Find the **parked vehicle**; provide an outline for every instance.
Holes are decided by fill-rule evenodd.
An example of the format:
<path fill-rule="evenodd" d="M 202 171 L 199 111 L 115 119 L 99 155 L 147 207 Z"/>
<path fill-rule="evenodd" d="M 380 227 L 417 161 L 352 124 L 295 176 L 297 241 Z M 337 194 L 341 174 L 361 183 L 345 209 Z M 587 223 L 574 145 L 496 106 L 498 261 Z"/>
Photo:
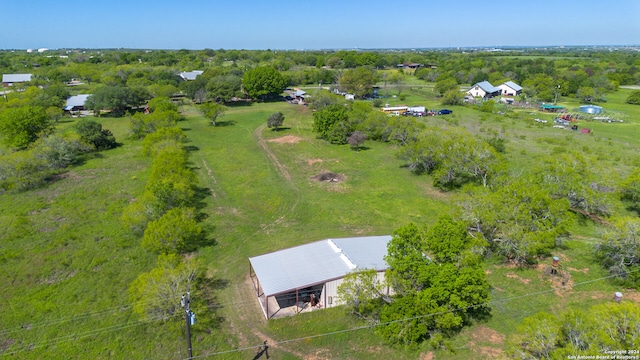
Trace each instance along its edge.
<path fill-rule="evenodd" d="M 452 114 L 453 112 L 452 110 L 446 109 L 442 109 L 438 111 L 438 114 L 441 115 Z"/>

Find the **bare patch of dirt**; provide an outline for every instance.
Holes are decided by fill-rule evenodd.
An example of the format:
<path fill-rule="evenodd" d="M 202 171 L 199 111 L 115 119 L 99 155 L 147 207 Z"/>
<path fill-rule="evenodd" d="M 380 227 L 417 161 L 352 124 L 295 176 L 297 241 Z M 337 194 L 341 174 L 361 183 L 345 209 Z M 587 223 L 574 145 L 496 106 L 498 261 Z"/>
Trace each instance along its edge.
<path fill-rule="evenodd" d="M 425 353 L 421 353 L 419 359 L 422 360 L 434 360 L 435 358 L 435 356 L 433 352 L 432 351 Z"/>
<path fill-rule="evenodd" d="M 488 274 L 492 274 L 492 271 L 488 269 L 486 269 L 485 272 L 485 274 L 490 275 Z"/>
<path fill-rule="evenodd" d="M 585 267 L 586 268 L 580 269 L 579 269 L 568 267 L 567 269 L 570 271 L 580 272 L 584 274 L 588 274 L 590 269 Z"/>
<path fill-rule="evenodd" d="M 488 347 L 480 347 L 480 354 L 482 354 L 484 359 L 485 358 L 500 358 L 502 354 L 502 350 L 498 348 Z"/>
<path fill-rule="evenodd" d="M 311 178 L 311 179 L 316 180 L 322 182 L 340 182 L 345 180 L 345 176 L 344 175 L 331 172 L 327 171 L 324 171 L 319 174 Z"/>
<path fill-rule="evenodd" d="M 510 272 L 505 275 L 509 278 L 516 279 L 524 284 L 529 284 L 531 281 L 531 279 L 523 278 L 519 276 L 512 272 Z"/>
<path fill-rule="evenodd" d="M 307 162 L 308 165 L 310 166 L 316 163 L 321 163 L 324 161 L 321 159 L 308 159 Z"/>
<path fill-rule="evenodd" d="M 294 144 L 299 142 L 303 140 L 301 137 L 299 137 L 291 135 L 287 135 L 282 137 L 268 140 L 268 142 L 278 143 L 281 144 L 285 143 L 290 144 Z"/>
<path fill-rule="evenodd" d="M 487 341 L 493 344 L 503 344 L 505 340 L 505 335 L 502 334 L 488 327 L 484 326 L 481 326 L 474 330 L 472 337 L 473 339 L 480 342 L 485 342 Z"/>
<path fill-rule="evenodd" d="M 333 358 L 330 353 L 327 349 L 317 349 L 314 354 L 310 354 L 303 357 L 303 359 L 308 360 L 326 360 L 331 359 Z"/>

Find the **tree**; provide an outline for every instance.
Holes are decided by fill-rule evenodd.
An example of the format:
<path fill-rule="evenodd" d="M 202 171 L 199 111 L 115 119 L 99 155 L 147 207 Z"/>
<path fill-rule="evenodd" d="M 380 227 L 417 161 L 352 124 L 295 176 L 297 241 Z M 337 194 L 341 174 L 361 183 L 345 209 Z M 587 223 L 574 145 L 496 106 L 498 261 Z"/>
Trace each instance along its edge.
<path fill-rule="evenodd" d="M 456 89 L 452 89 L 445 92 L 441 102 L 444 105 L 461 105 L 464 97 L 464 94 L 458 90 L 456 85 Z"/>
<path fill-rule="evenodd" d="M 119 116 L 123 115 L 129 106 L 133 107 L 142 105 L 150 96 L 146 89 L 140 88 L 136 88 L 132 89 L 124 86 L 104 86 L 96 89 L 92 95 L 88 97 L 85 106 L 88 109 L 93 111 L 95 115 L 99 115 L 101 110 L 110 110 L 114 116 Z"/>
<path fill-rule="evenodd" d="M 313 113 L 313 120 L 314 118 L 313 128 L 314 132 L 318 133 L 320 138 L 335 144 L 344 144 L 348 135 L 350 134 L 348 120 L 348 113 L 346 108 L 341 105 L 330 105 Z"/>
<path fill-rule="evenodd" d="M 81 119 L 75 125 L 76 131 L 82 140 L 83 141 L 91 145 L 97 151 L 105 150 L 115 148 L 117 144 L 116 140 L 111 131 L 107 129 L 103 129 L 101 124 L 95 121 L 86 119 Z"/>
<path fill-rule="evenodd" d="M 444 96 L 448 91 L 454 90 L 459 93 L 459 87 L 457 82 L 455 78 L 450 76 L 442 76 L 437 80 L 433 90 L 440 96 Z"/>
<path fill-rule="evenodd" d="M 278 131 L 278 129 L 283 123 L 285 118 L 282 112 L 275 112 L 270 115 L 267 121 L 267 127 L 272 128 L 276 131 Z"/>
<path fill-rule="evenodd" d="M 53 120 L 56 124 L 61 119 L 64 113 L 63 109 L 59 108 L 61 107 L 51 106 L 53 107 L 47 107 L 45 111 L 49 119 Z"/>
<path fill-rule="evenodd" d="M 480 188 L 471 194 L 470 198 L 462 204 L 463 212 L 463 217 L 472 231 L 481 235 L 490 245 L 492 250 L 519 265 L 523 265 L 533 261 L 535 256 L 548 254 L 566 233 L 570 221 L 566 214 L 567 200 L 562 198 L 556 199 L 543 187 L 537 183 L 519 179 L 498 187 L 494 190 L 487 188 Z"/>
<path fill-rule="evenodd" d="M 202 235 L 202 229 L 198 223 L 196 217 L 196 213 L 193 208 L 177 207 L 166 212 L 163 216 L 156 220 L 149 223 L 144 233 L 141 246 L 153 252 L 163 254 L 177 254 L 192 250 Z"/>
<path fill-rule="evenodd" d="M 227 111 L 227 107 L 221 104 L 213 102 L 209 102 L 200 106 L 201 111 L 203 112 L 204 116 L 211 120 L 213 126 L 216 126 L 218 118 L 222 116 Z"/>
<path fill-rule="evenodd" d="M 640 344 L 640 305 L 630 301 L 623 301 L 619 303 L 611 302 L 593 306 L 587 309 L 571 310 L 565 311 L 556 316 L 544 312 L 525 318 L 515 334 L 509 339 L 510 347 L 508 354 L 514 358 L 527 359 L 558 359 L 575 357 L 594 358 L 608 354 L 604 350 L 636 349 Z"/>
<path fill-rule="evenodd" d="M 376 318 L 382 300 L 390 301 L 385 292 L 386 286 L 378 277 L 378 273 L 372 269 L 350 272 L 344 277 L 343 281 L 338 287 L 338 296 L 340 301 L 346 304 L 350 314 L 365 318 Z"/>
<path fill-rule="evenodd" d="M 636 218 L 623 218 L 617 220 L 612 227 L 603 234 L 602 238 L 596 245 L 596 253 L 605 268 L 613 275 L 614 275 L 626 285 L 638 288 L 640 285 L 640 274 L 637 273 L 640 268 L 640 219 Z"/>
<path fill-rule="evenodd" d="M 626 103 L 631 104 L 640 105 L 640 90 L 635 90 L 630 93 L 626 100 Z"/>
<path fill-rule="evenodd" d="M 7 108 L 0 112 L 0 132 L 4 137 L 3 141 L 7 146 L 18 149 L 24 149 L 31 143 L 37 140 L 40 136 L 45 135 L 51 131 L 53 127 L 46 113 L 44 108 L 26 105 L 21 107 L 13 108 Z"/>
<path fill-rule="evenodd" d="M 580 88 L 579 88 L 577 92 L 577 97 L 581 100 L 587 103 L 592 103 L 596 96 L 596 92 L 594 88 L 589 86 L 585 86 Z"/>
<path fill-rule="evenodd" d="M 208 92 L 208 96 L 218 102 L 228 102 L 237 97 L 242 96 L 241 90 L 242 88 L 242 79 L 240 76 L 232 74 L 228 74 L 224 75 L 218 75 L 212 78 L 207 82 L 206 89 Z"/>
<path fill-rule="evenodd" d="M 351 147 L 355 149 L 358 153 L 361 145 L 363 144 L 367 137 L 363 132 L 359 131 L 354 131 L 347 139 L 347 141 Z"/>
<path fill-rule="evenodd" d="M 367 67 L 357 67 L 359 68 L 345 70 L 339 80 L 339 83 L 342 90 L 354 94 L 357 98 L 362 98 L 372 93 L 374 84 L 378 81 L 378 76 L 375 70 Z"/>
<path fill-rule="evenodd" d="M 151 112 L 162 111 L 169 111 L 178 112 L 178 106 L 171 101 L 168 96 L 159 96 L 152 99 L 148 101 L 148 107 Z"/>
<path fill-rule="evenodd" d="M 244 91 L 250 98 L 264 100 L 279 95 L 286 86 L 287 82 L 285 77 L 277 70 L 271 67 L 263 66 L 246 71 L 242 79 L 242 86 Z"/>
<path fill-rule="evenodd" d="M 631 204 L 630 208 L 640 213 L 640 169 L 636 169 L 630 176 L 621 183 L 620 188 L 620 195 L 622 199 L 630 202 Z"/>
<path fill-rule="evenodd" d="M 433 228 L 421 229 L 411 224 L 395 230 L 388 246 L 388 254 L 385 259 L 389 265 L 386 275 L 396 294 L 388 305 L 382 307 L 380 314 L 380 322 L 386 325 L 378 327 L 376 331 L 391 343 L 411 346 L 428 339 L 439 341 L 441 337 L 455 333 L 471 319 L 485 314 L 488 310 L 489 287 L 478 256 L 468 257 L 464 254 L 475 246 L 464 229 L 462 224 L 454 222 L 451 218 L 442 217 Z"/>
<path fill-rule="evenodd" d="M 611 197 L 613 196 L 612 185 L 608 183 L 608 177 L 597 174 L 596 160 L 590 161 L 581 153 L 566 152 L 545 158 L 542 167 L 535 172 L 541 176 L 541 184 L 549 190 L 553 196 L 568 198 L 571 210 L 584 213 L 588 215 L 592 214 L 599 215 L 609 215 L 611 207 Z"/>
<path fill-rule="evenodd" d="M 63 169 L 77 161 L 79 155 L 84 152 L 91 151 L 88 145 L 83 144 L 77 136 L 68 135 L 63 137 L 63 136 L 56 134 L 52 134 L 40 138 L 33 144 L 34 154 L 35 157 L 43 160 L 50 169 Z"/>
<path fill-rule="evenodd" d="M 175 317 L 179 317 L 184 313 L 180 305 L 181 296 L 189 292 L 195 295 L 196 286 L 202 275 L 199 262 L 191 258 L 185 259 L 175 254 L 159 255 L 156 267 L 149 271 L 138 276 L 129 287 L 129 297 L 133 305 L 133 311 L 149 320 L 160 320 L 165 321 Z"/>

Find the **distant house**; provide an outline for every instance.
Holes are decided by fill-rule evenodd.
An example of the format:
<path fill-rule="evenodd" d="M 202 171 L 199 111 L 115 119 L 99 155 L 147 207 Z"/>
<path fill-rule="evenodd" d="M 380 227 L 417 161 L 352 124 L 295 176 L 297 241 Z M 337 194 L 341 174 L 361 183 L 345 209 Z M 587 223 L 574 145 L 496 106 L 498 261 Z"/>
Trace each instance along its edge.
<path fill-rule="evenodd" d="M 397 68 L 410 69 L 417 69 L 424 66 L 423 64 L 415 63 L 405 63 L 401 64 L 397 64 Z"/>
<path fill-rule="evenodd" d="M 15 84 L 18 84 L 27 82 L 31 81 L 32 75 L 33 74 L 3 74 L 2 83 L 3 83 L 3 87 L 7 87 L 12 86 Z"/>
<path fill-rule="evenodd" d="M 480 97 L 484 99 L 488 99 L 497 96 L 501 95 L 501 89 L 493 86 L 492 84 L 487 81 L 481 81 L 483 82 L 476 83 L 473 87 L 469 89 L 466 93 L 474 97 Z"/>
<path fill-rule="evenodd" d="M 293 101 L 299 103 L 297 104 L 304 105 L 306 102 L 306 98 L 310 97 L 309 96 L 305 91 L 298 89 L 292 93 Z"/>
<path fill-rule="evenodd" d="M 498 86 L 498 88 L 501 90 L 501 94 L 507 96 L 516 96 L 520 94 L 521 94 L 523 88 L 517 84 L 511 81 L 508 81 Z"/>
<path fill-rule="evenodd" d="M 73 96 L 72 96 L 68 98 L 66 102 L 66 106 L 64 108 L 65 111 L 80 111 L 85 109 L 85 104 L 88 98 L 92 94 L 81 94 Z"/>
<path fill-rule="evenodd" d="M 189 81 L 196 80 L 197 76 L 201 75 L 205 71 L 195 70 L 194 71 L 186 72 L 182 72 L 178 75 L 184 80 Z"/>

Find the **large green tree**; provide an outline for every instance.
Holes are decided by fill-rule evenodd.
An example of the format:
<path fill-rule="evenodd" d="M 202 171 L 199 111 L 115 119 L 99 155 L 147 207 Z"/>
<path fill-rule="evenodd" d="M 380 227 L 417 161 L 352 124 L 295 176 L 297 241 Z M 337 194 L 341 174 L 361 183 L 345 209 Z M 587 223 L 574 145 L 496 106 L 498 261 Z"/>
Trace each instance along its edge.
<path fill-rule="evenodd" d="M 510 337 L 508 356 L 519 359 L 564 359 L 581 356 L 586 358 L 626 358 L 629 349 L 637 349 L 640 345 L 640 307 L 637 303 L 629 301 L 623 301 L 619 303 L 611 302 L 593 306 L 587 309 L 569 310 L 556 315 L 541 313 L 525 318 L 515 334 Z M 605 350 L 612 351 L 610 357 Z M 618 351 L 625 351 L 621 355 Z"/>
<path fill-rule="evenodd" d="M 488 241 L 492 250 L 519 265 L 524 265 L 534 260 L 535 256 L 548 254 L 566 234 L 570 218 L 567 214 L 567 200 L 554 198 L 547 190 L 534 182 L 518 179 L 498 187 L 494 190 L 487 188 L 479 188 L 462 204 L 463 215 L 470 228 Z"/>
<path fill-rule="evenodd" d="M 248 70 L 243 76 L 242 81 L 242 86 L 245 93 L 252 99 L 265 100 L 279 95 L 283 91 L 287 84 L 286 77 L 277 70 L 267 65 Z"/>
<path fill-rule="evenodd" d="M 318 133 L 320 138 L 336 144 L 344 144 L 347 138 L 352 131 L 350 126 L 348 112 L 345 106 L 341 105 L 330 105 L 313 113 L 313 128 L 314 132 Z"/>
<path fill-rule="evenodd" d="M 640 219 L 636 218 L 622 218 L 616 220 L 609 229 L 606 230 L 601 238 L 596 245 L 596 253 L 605 268 L 620 281 L 628 286 L 640 288 Z"/>
<path fill-rule="evenodd" d="M 110 149 L 116 147 L 117 143 L 115 138 L 111 131 L 107 129 L 103 129 L 101 124 L 95 121 L 86 119 L 82 119 L 75 124 L 76 131 L 83 141 L 91 145 L 94 149 L 98 151 Z"/>
<path fill-rule="evenodd" d="M 85 106 L 88 110 L 93 110 L 96 115 L 100 113 L 101 110 L 110 110 L 114 116 L 119 116 L 123 115 L 128 107 L 134 107 L 142 105 L 145 101 L 149 99 L 150 95 L 146 89 L 142 88 L 132 88 L 121 86 L 104 86 L 96 89 L 92 95 L 88 97 Z"/>
<path fill-rule="evenodd" d="M 160 255 L 156 267 L 149 271 L 138 276 L 129 288 L 129 297 L 133 304 L 134 312 L 151 321 L 164 321 L 178 317 L 184 312 L 181 306 L 181 296 L 190 291 L 195 298 L 196 286 L 202 275 L 199 263 L 193 259 L 183 259 L 174 253 L 169 255 Z"/>
<path fill-rule="evenodd" d="M 372 93 L 373 91 L 373 86 L 378 80 L 378 75 L 374 69 L 367 67 L 357 67 L 359 68 L 345 70 L 339 80 L 339 85 L 343 91 L 354 94 L 357 98 L 362 98 Z"/>
<path fill-rule="evenodd" d="M 176 207 L 166 212 L 163 216 L 156 220 L 149 223 L 144 233 L 142 241 L 142 246 L 153 252 L 162 254 L 181 253 L 194 249 L 196 245 L 203 233 L 201 228 L 197 221 L 195 208 Z"/>
<path fill-rule="evenodd" d="M 436 341 L 459 330 L 471 319 L 488 312 L 489 288 L 477 251 L 482 251 L 483 244 L 476 241 L 467 234 L 464 223 L 454 221 L 448 217 L 442 217 L 436 224 L 426 230 L 412 224 L 395 230 L 388 246 L 388 254 L 386 260 L 390 267 L 386 275 L 396 294 L 391 301 L 380 309 L 379 320 L 383 325 L 377 327 L 377 332 L 391 343 L 411 346 L 428 339 Z"/>
<path fill-rule="evenodd" d="M 26 148 L 29 144 L 37 140 L 41 135 L 46 134 L 52 130 L 52 125 L 48 117 L 44 108 L 37 106 L 31 106 L 27 105 L 22 107 L 8 108 L 0 111 L 0 134 L 3 135 L 3 141 L 7 146 L 18 149 Z"/>

